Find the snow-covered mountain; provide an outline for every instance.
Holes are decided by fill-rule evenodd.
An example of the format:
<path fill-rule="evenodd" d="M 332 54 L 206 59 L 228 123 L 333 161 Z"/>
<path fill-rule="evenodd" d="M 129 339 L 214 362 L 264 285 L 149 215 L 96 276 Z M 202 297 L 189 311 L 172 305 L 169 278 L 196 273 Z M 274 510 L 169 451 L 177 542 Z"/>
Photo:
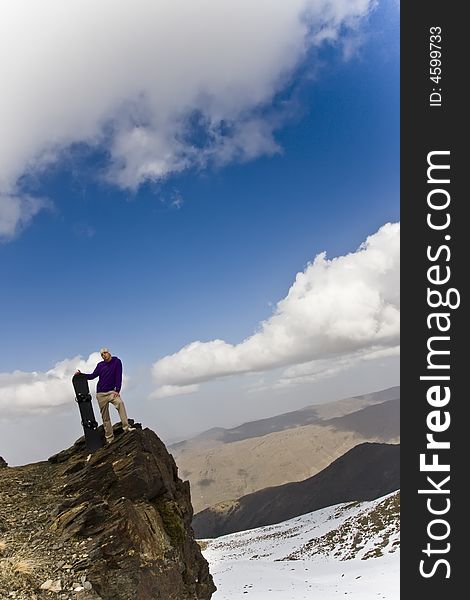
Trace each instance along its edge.
<path fill-rule="evenodd" d="M 356 600 L 399 599 L 399 522 L 400 498 L 399 491 L 372 501 L 340 504 L 306 514 L 278 524 L 232 534 L 210 540 L 202 540 L 203 553 L 208 562 L 218 590 L 213 596 L 213 600 L 292 600 L 310 599 L 321 600 L 336 599 L 345 595 Z"/>

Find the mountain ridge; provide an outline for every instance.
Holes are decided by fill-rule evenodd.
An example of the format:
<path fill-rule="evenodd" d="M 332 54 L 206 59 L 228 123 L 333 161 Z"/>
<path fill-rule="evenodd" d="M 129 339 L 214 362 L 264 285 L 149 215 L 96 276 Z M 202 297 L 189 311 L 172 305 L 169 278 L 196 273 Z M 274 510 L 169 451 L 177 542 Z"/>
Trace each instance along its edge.
<path fill-rule="evenodd" d="M 400 411 L 399 388 L 395 387 L 369 394 L 311 407 L 256 422 L 249 428 L 245 425 L 233 429 L 229 435 L 223 428 L 213 428 L 208 436 L 202 436 L 169 448 L 178 464 L 183 477 L 190 481 L 193 505 L 196 513 L 222 502 L 227 502 L 264 488 L 307 479 L 327 467 L 330 463 L 353 447 L 364 442 L 398 443 L 400 439 Z M 258 437 L 248 437 L 260 423 L 262 428 Z M 302 424 L 302 419 L 307 419 L 309 424 Z M 277 429 L 268 433 L 267 429 Z"/>
<path fill-rule="evenodd" d="M 219 427 L 213 427 L 194 436 L 168 445 L 169 450 L 179 449 L 189 442 L 195 440 L 211 440 L 229 443 L 252 437 L 257 437 L 295 426 L 317 423 L 328 418 L 332 407 L 345 407 L 355 400 L 367 407 L 368 403 L 376 404 L 400 398 L 400 386 L 394 386 L 382 390 L 345 398 L 330 402 L 307 405 L 302 408 L 272 416 L 245 422 L 237 426 L 229 428 Z M 248 434 L 242 432 L 258 427 L 263 430 L 263 425 L 267 426 L 265 433 Z M 336 415 L 333 411 L 330 418 L 344 415 Z M 356 405 L 351 411 L 361 410 Z M 283 429 L 275 429 L 277 425 Z M 305 415 L 309 415 L 306 420 Z"/>
<path fill-rule="evenodd" d="M 293 482 L 260 490 L 231 502 L 222 503 L 204 510 L 194 515 L 192 525 L 196 535 L 202 538 L 209 538 L 281 522 L 308 512 L 343 502 L 371 500 L 396 490 L 400 487 L 400 445 L 364 443 L 356 446 L 334 461 L 317 475 L 300 482 Z"/>

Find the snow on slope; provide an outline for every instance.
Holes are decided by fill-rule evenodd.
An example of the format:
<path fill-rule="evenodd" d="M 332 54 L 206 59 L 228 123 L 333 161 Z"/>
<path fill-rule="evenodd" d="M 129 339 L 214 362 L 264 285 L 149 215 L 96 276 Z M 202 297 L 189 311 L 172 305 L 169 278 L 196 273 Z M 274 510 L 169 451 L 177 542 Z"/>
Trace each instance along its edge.
<path fill-rule="evenodd" d="M 213 600 L 298 600 L 302 599 L 331 600 L 345 595 L 354 600 L 399 599 L 399 491 L 373 501 L 341 504 L 323 509 L 277 524 L 237 533 L 201 542 L 218 590 L 213 596 Z"/>

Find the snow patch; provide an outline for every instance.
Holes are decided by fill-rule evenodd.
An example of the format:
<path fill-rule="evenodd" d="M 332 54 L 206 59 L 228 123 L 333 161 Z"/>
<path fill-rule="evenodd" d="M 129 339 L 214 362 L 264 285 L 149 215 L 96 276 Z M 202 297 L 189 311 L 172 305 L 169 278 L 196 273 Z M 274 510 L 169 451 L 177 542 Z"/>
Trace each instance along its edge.
<path fill-rule="evenodd" d="M 214 600 L 234 600 L 252 598 L 256 600 L 296 600 L 311 598 L 318 600 L 329 600 L 345 594 L 358 600 L 399 599 L 399 491 L 373 501 L 338 504 L 277 524 L 202 541 L 203 553 L 208 562 L 218 590 L 213 596 Z"/>

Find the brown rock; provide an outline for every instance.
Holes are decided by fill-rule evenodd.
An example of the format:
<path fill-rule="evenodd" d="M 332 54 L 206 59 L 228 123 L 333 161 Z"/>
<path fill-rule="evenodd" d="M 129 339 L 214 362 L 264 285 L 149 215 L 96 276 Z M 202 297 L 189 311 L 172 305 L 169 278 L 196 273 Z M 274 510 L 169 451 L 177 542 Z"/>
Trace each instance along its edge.
<path fill-rule="evenodd" d="M 96 452 L 87 463 L 84 443 L 80 439 L 70 448 L 50 458 L 50 463 L 59 464 L 63 488 L 63 502 L 50 512 L 51 530 L 64 541 L 86 541 L 84 554 L 71 561 L 75 572 L 85 570 L 94 591 L 104 600 L 209 600 L 216 588 L 191 528 L 193 512 L 190 499 L 189 483 L 179 480 L 175 462 L 160 439 L 149 429 L 125 433 L 115 427 L 115 442 Z"/>

